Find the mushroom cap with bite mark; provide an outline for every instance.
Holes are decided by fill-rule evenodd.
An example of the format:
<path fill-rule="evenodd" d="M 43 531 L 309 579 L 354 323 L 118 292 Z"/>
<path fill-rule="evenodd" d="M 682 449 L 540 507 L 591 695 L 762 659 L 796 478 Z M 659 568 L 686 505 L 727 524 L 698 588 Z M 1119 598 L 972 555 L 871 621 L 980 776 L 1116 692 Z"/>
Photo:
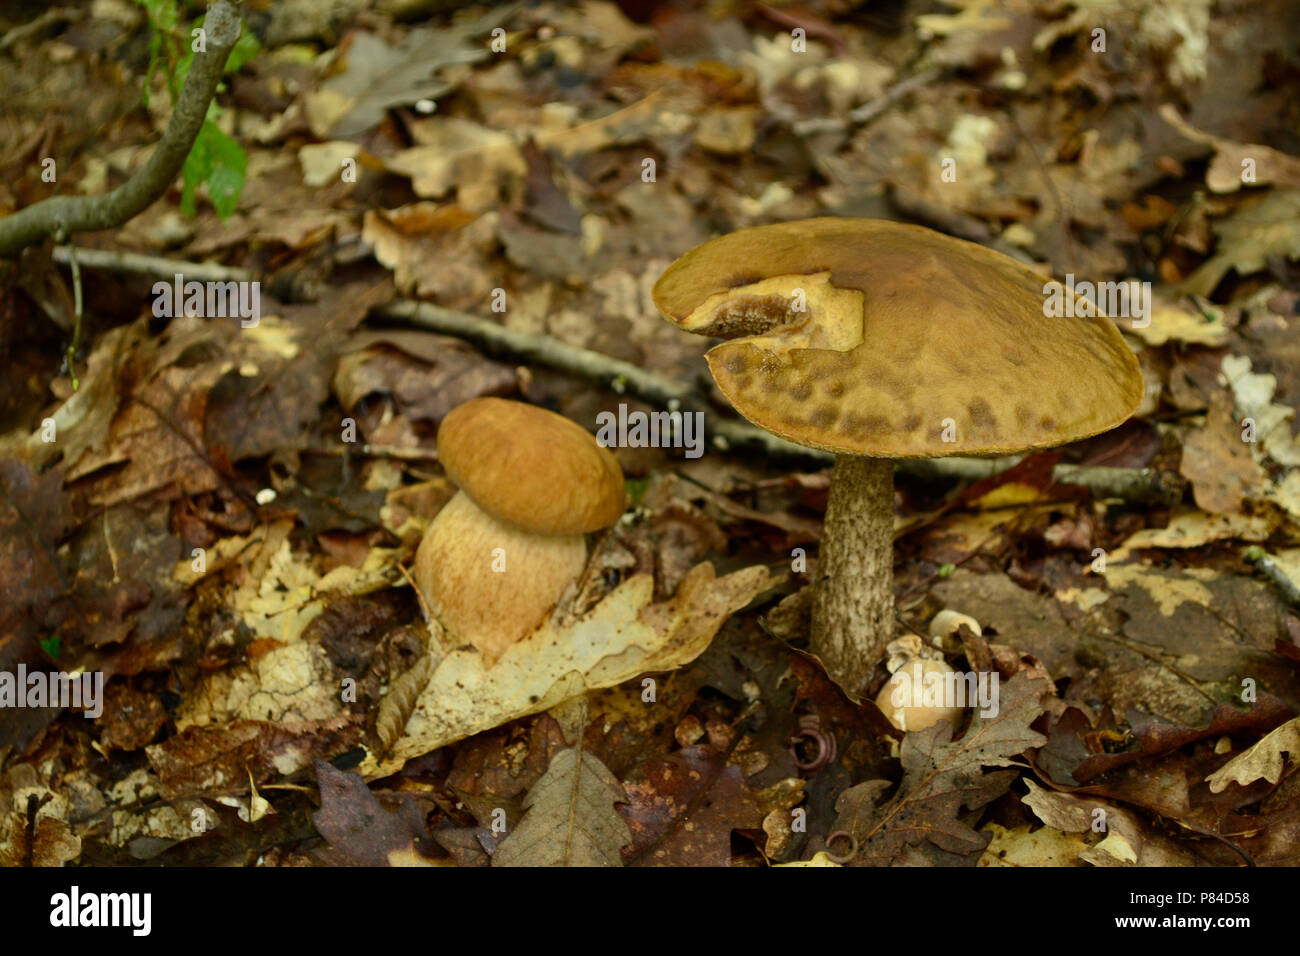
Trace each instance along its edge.
<path fill-rule="evenodd" d="M 888 458 L 1007 454 L 1063 444 L 1106 431 L 1130 417 L 1142 401 L 1143 385 L 1137 362 L 1109 317 L 1047 315 L 1044 277 L 1015 260 L 981 246 L 920 227 L 873 219 L 820 218 L 748 228 L 704 243 L 673 263 L 654 286 L 655 303 L 668 319 L 686 330 L 730 339 L 708 351 L 707 360 L 717 384 L 738 411 L 755 424 L 790 441 L 843 454 Z"/>

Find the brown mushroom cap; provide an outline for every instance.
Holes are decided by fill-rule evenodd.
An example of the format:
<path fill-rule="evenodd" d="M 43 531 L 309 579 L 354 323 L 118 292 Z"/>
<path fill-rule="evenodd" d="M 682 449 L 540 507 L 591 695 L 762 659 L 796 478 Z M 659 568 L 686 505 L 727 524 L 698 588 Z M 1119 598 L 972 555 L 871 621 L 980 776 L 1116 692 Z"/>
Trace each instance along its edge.
<path fill-rule="evenodd" d="M 594 531 L 612 524 L 624 510 L 625 486 L 620 466 L 611 452 L 598 444 L 590 433 L 563 416 L 523 403 L 496 398 L 477 398 L 456 407 L 442 420 L 437 437 L 438 456 L 447 474 L 481 509 L 524 530 L 550 534 L 569 534 Z"/>
<path fill-rule="evenodd" d="M 895 458 L 1003 454 L 1062 444 L 1105 431 L 1129 418 L 1142 399 L 1143 384 L 1136 360 L 1113 323 L 1105 317 L 1050 317 L 1045 314 L 1044 278 L 1020 263 L 981 246 L 920 227 L 873 219 L 819 218 L 740 230 L 700 245 L 670 266 L 654 287 L 655 302 L 668 319 L 691 331 L 733 339 L 708 351 L 707 360 L 718 386 L 742 415 L 769 432 L 801 444 L 843 454 Z M 944 441 L 946 418 L 955 424 L 955 441 Z M 795 311 L 796 288 L 803 291 L 807 311 Z"/>

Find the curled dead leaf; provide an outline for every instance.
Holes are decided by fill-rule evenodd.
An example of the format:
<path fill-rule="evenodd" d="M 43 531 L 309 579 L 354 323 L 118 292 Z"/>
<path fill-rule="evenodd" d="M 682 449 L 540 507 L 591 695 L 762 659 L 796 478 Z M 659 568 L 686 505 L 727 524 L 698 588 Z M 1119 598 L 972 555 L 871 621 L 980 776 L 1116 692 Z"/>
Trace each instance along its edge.
<path fill-rule="evenodd" d="M 709 563 L 699 564 L 686 575 L 674 598 L 653 603 L 654 577 L 639 573 L 623 583 L 580 619 L 568 625 L 544 624 L 537 632 L 510 648 L 491 666 L 473 648 L 454 648 L 434 665 L 398 738 L 382 761 L 372 755 L 360 769 L 367 778 L 392 772 L 405 760 L 526 715 L 545 711 L 565 700 L 645 674 L 679 667 L 701 654 L 724 621 L 771 585 L 767 568 L 752 567 L 718 578 Z M 389 735 L 397 709 L 384 722 Z"/>

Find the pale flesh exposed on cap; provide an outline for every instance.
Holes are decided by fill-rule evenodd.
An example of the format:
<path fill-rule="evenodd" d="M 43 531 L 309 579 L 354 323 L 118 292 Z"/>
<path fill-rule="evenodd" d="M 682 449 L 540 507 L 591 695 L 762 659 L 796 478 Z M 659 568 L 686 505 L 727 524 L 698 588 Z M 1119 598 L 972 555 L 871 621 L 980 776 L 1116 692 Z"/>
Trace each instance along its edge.
<path fill-rule="evenodd" d="M 894 673 L 877 694 L 876 704 L 896 729 L 906 732 L 923 730 L 942 720 L 955 728 L 963 715 L 963 708 L 945 700 L 943 690 L 947 686 L 952 686 L 951 676 L 957 672 L 943 660 L 917 658 L 907 662 Z"/>
<path fill-rule="evenodd" d="M 892 458 L 1006 454 L 1059 445 L 1111 429 L 1131 416 L 1143 396 L 1137 362 L 1109 318 L 1049 316 L 1044 308 L 1044 278 L 1002 254 L 919 227 L 878 220 L 822 218 L 747 229 L 706 242 L 671 265 L 654 287 L 655 302 L 667 318 L 686 330 L 728 339 L 705 356 L 718 386 L 741 414 L 778 437 L 836 453 L 813 601 L 813 648 L 844 688 L 859 697 L 892 634 Z"/>
<path fill-rule="evenodd" d="M 706 243 L 673 264 L 655 286 L 655 300 L 662 312 L 683 329 L 731 340 L 710 350 L 707 360 L 719 386 L 739 412 L 763 428 L 792 441 L 835 452 L 893 458 L 1002 454 L 1062 444 L 1108 430 L 1128 418 L 1142 398 L 1136 360 L 1109 318 L 1045 316 L 1042 276 L 1005 255 L 922 228 L 884 221 L 823 218 L 743 230 Z M 796 289 L 802 289 L 805 311 L 797 311 Z M 956 427 L 946 441 L 944 418 Z"/>

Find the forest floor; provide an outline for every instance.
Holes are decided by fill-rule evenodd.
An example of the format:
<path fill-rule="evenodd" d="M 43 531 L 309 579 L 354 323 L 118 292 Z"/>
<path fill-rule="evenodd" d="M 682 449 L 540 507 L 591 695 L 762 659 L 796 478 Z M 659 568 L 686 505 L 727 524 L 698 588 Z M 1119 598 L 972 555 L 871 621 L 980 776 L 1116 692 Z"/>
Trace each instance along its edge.
<path fill-rule="evenodd" d="M 1300 23 L 1283 0 L 852 2 L 674 4 L 640 0 L 482 6 L 452 15 L 419 0 L 248 1 L 246 50 L 219 96 L 208 164 L 120 229 L 78 236 L 81 321 L 66 250 L 33 246 L 0 274 L 0 669 L 103 675 L 101 713 L 39 705 L 0 712 L 0 864 L 478 865 L 547 862 L 583 828 L 587 863 L 659 864 L 1182 865 L 1300 865 L 1300 455 L 1295 408 L 1300 398 Z M 896 218 L 984 244 L 1058 277 L 1151 283 L 1149 323 L 1116 323 L 1140 361 L 1147 396 L 1124 426 L 980 479 L 899 470 L 895 552 L 899 642 L 916 652 L 936 611 L 952 607 L 980 623 L 942 647 L 953 667 L 999 673 L 999 713 L 901 735 L 871 702 L 852 703 L 807 652 L 807 601 L 830 475 L 823 461 L 743 449 L 619 448 L 630 512 L 593 541 L 583 584 L 537 657 L 495 671 L 471 650 L 431 647 L 421 607 L 404 576 L 427 524 L 455 492 L 434 453 L 438 422 L 460 403 L 489 394 L 555 409 L 594 433 L 599 412 L 658 408 L 599 364 L 624 361 L 698 395 L 712 428 L 737 420 L 700 359 L 706 343 L 661 319 L 650 289 L 671 261 L 710 237 L 748 226 L 822 215 Z M 0 20 L 0 214 L 58 195 L 99 194 L 120 184 L 147 159 L 171 111 L 169 53 L 194 12 L 182 14 L 151 71 L 151 21 L 175 4 L 99 0 L 59 6 L 13 3 Z M 211 263 L 261 281 L 257 323 L 159 312 L 154 284 Z M 415 299 L 501 326 L 514 345 L 430 331 L 392 307 Z M 1151 470 L 1152 484 L 1119 490 L 1053 480 L 1057 465 Z M 596 353 L 584 376 L 552 366 L 548 342 Z M 560 651 L 587 638 L 606 649 L 577 668 Z"/>

